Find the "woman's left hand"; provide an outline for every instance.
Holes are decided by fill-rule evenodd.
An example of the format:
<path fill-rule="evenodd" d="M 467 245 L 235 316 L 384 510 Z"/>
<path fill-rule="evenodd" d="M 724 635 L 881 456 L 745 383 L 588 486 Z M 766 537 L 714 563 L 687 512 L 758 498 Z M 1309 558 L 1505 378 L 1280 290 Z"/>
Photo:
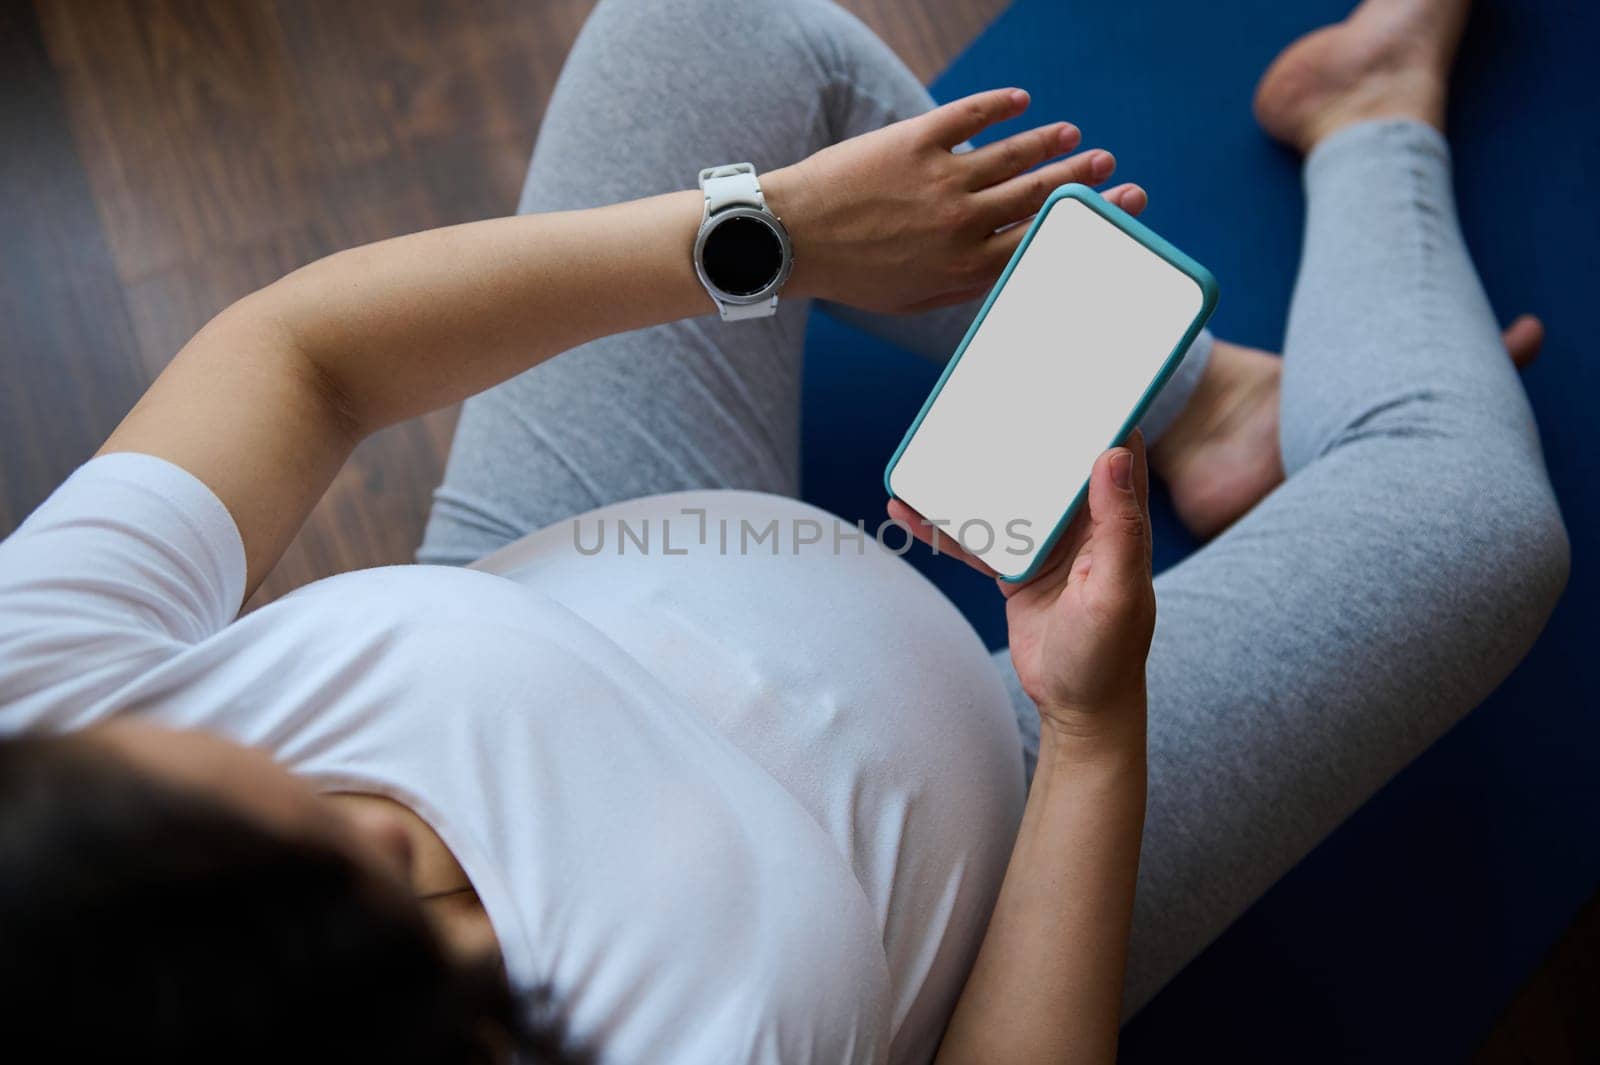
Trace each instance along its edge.
<path fill-rule="evenodd" d="M 1073 182 L 1094 185 L 1108 181 L 1116 166 L 1111 152 L 1095 149 L 1056 159 L 1079 146 L 1081 133 L 1065 121 L 1042 126 L 965 153 L 951 150 L 993 124 L 1021 115 L 1030 103 L 1021 89 L 998 89 L 972 95 L 923 114 L 831 146 L 796 164 L 760 176 L 768 204 L 788 227 L 796 253 L 789 291 L 879 312 L 907 313 L 973 299 L 987 292 L 1021 241 L 1028 220 L 1056 187 Z M 1143 189 L 1129 183 L 1108 191 L 1105 197 L 1133 214 L 1147 204 Z"/>

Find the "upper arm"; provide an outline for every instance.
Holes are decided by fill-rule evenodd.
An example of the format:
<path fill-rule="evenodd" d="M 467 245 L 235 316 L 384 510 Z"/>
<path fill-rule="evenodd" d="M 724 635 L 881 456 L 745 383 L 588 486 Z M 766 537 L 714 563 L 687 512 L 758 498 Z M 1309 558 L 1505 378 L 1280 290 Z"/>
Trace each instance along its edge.
<path fill-rule="evenodd" d="M 116 696 L 131 683 L 228 625 L 244 597 L 245 557 L 234 522 L 215 496 L 186 472 L 149 456 L 127 454 L 98 458 L 79 470 L 0 546 L 0 720 L 4 732 L 35 728 L 61 732 L 93 723 L 115 708 Z"/>
<path fill-rule="evenodd" d="M 303 355 L 290 329 L 266 309 L 270 305 L 258 295 L 241 300 L 213 320 L 185 346 L 107 440 L 99 453 L 137 452 L 165 459 L 193 475 L 221 500 L 236 524 L 247 564 L 246 595 L 258 585 L 275 564 L 362 435 L 362 425 L 349 404 L 312 360 Z"/>

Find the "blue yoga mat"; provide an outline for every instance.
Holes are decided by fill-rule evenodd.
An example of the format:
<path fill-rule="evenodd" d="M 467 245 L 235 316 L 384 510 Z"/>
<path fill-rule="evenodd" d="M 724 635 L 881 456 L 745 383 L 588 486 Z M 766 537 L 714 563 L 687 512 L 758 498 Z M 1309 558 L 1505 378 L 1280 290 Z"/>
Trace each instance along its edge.
<path fill-rule="evenodd" d="M 1600 626 L 1600 598 L 1588 562 L 1600 531 L 1600 513 L 1588 487 L 1600 481 L 1600 446 L 1589 440 L 1599 364 L 1591 356 L 1592 307 L 1600 295 L 1600 219 L 1590 195 L 1600 164 L 1600 86 L 1592 48 L 1600 36 L 1600 4 L 1502 0 L 1479 4 L 1462 50 L 1451 122 L 1462 220 L 1490 298 L 1503 321 L 1527 310 L 1543 315 L 1550 333 L 1541 361 L 1523 377 L 1541 420 L 1546 451 L 1574 544 L 1574 574 L 1565 598 L 1534 653 L 1493 697 L 1378 795 L 1271 891 L 1129 1025 L 1122 1060 L 1151 1062 L 1222 1054 L 1249 1061 L 1454 1061 L 1468 1054 L 1600 880 L 1600 709 L 1581 665 Z M 1119 157 L 1119 178 L 1138 179 L 1153 195 L 1145 220 L 1216 273 L 1223 297 L 1212 326 L 1220 336 L 1277 350 L 1297 262 L 1302 214 L 1297 162 L 1258 133 L 1248 110 L 1255 82 L 1271 58 L 1298 34 L 1342 16 L 1350 4 L 1324 0 L 1130 4 L 1019 0 L 933 86 L 939 100 L 1014 83 L 1034 93 L 1028 123 L 1068 118 Z M 881 468 L 936 378 L 935 368 L 819 315 L 813 321 L 806 374 L 804 488 L 808 499 L 851 518 L 882 519 Z M 911 553 L 995 647 L 1004 641 L 1003 617 L 992 584 L 918 548 Z M 1196 546 L 1158 500 L 1157 566 L 1171 565 Z"/>

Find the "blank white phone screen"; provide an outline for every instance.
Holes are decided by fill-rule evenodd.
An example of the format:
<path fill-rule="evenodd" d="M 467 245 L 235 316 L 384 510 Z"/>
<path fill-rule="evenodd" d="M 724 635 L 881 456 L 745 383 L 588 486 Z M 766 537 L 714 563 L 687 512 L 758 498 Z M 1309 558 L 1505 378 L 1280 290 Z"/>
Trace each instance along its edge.
<path fill-rule="evenodd" d="M 1025 574 L 1086 482 L 1097 457 L 1110 445 L 1203 309 L 1205 298 L 1198 282 L 1078 200 L 1066 197 L 1053 204 L 888 476 L 892 492 L 1004 577 Z"/>

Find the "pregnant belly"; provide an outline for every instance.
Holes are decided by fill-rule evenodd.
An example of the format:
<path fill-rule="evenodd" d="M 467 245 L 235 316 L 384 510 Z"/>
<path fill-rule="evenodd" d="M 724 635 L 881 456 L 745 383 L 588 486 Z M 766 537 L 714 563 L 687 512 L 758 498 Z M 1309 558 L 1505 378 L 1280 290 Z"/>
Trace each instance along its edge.
<path fill-rule="evenodd" d="M 785 497 L 721 490 L 656 496 L 607 507 L 539 532 L 478 564 L 556 599 L 600 629 L 665 685 L 775 775 L 816 777 L 821 759 L 854 776 L 865 768 L 913 779 L 958 772 L 965 779 L 989 769 L 1010 776 L 1018 740 L 1009 700 L 977 635 L 943 594 L 901 559 L 824 511 Z"/>
<path fill-rule="evenodd" d="M 607 507 L 540 532 L 484 560 L 480 566 L 552 596 L 607 635 L 685 706 L 719 730 L 798 801 L 833 840 L 879 919 L 896 1001 L 895 1015 L 941 1031 L 988 919 L 1021 814 L 1023 795 L 1020 741 L 1009 699 L 979 638 L 949 601 L 907 563 L 871 542 L 835 535 L 835 517 L 794 500 L 747 492 L 695 492 L 651 497 Z"/>

